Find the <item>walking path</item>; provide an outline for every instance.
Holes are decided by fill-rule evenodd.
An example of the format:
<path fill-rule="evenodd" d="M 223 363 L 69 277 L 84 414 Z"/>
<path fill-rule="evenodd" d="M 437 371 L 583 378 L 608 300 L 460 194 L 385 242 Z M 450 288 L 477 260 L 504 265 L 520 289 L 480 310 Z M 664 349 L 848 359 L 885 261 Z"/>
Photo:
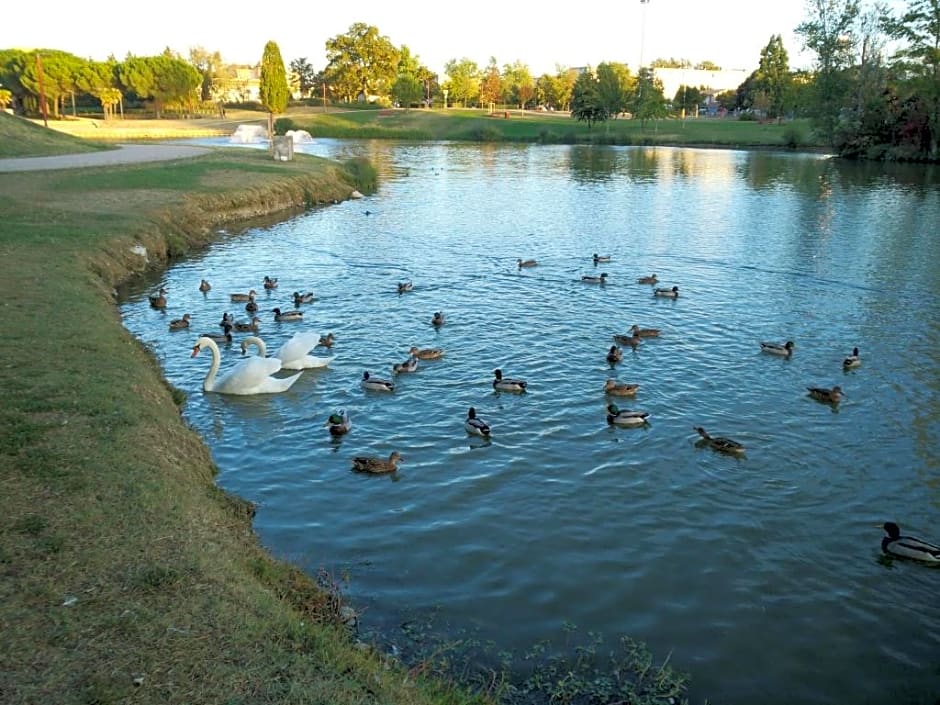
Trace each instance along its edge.
<path fill-rule="evenodd" d="M 67 155 L 0 159 L 0 172 L 9 172 L 64 169 L 92 167 L 147 162 L 172 160 L 199 156 L 209 152 L 210 148 L 197 146 L 162 144 L 134 144 L 118 145 L 118 149 Z"/>

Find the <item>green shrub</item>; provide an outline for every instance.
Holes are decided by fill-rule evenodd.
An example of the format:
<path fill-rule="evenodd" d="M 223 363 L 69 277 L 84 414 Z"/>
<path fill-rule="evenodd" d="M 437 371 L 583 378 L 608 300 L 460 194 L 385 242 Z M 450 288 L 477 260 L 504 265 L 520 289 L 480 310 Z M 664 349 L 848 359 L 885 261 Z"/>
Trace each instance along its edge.
<path fill-rule="evenodd" d="M 289 130 L 294 130 L 298 129 L 296 123 L 290 118 L 283 117 L 275 120 L 274 123 L 274 130 L 276 135 L 284 135 Z"/>
<path fill-rule="evenodd" d="M 791 122 L 784 129 L 782 137 L 783 144 L 790 149 L 796 149 L 803 145 L 807 142 L 806 136 L 800 126 Z"/>

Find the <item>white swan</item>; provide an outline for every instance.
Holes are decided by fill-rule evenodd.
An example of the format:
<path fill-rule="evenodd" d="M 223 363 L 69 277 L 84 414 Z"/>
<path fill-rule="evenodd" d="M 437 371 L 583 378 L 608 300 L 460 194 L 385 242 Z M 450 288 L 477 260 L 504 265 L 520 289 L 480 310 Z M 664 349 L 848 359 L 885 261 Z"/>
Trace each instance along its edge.
<path fill-rule="evenodd" d="M 320 341 L 319 333 L 298 333 L 280 347 L 273 357 L 279 360 L 281 364 L 281 369 L 298 370 L 326 367 L 336 356 L 324 357 L 312 356 L 308 354 Z M 254 344 L 258 349 L 260 357 L 264 358 L 267 354 L 266 344 L 261 338 L 254 336 L 248 336 L 242 341 L 241 346 L 243 355 L 250 345 Z"/>
<path fill-rule="evenodd" d="M 274 358 L 250 357 L 241 361 L 221 379 L 217 380 L 216 375 L 220 365 L 220 350 L 212 338 L 200 337 L 193 348 L 192 357 L 197 356 L 202 349 L 208 347 L 212 353 L 212 363 L 203 383 L 203 389 L 207 392 L 238 395 L 248 395 L 283 392 L 290 388 L 299 377 L 301 373 L 285 378 L 277 378 L 269 376 L 281 369 L 281 360 Z"/>

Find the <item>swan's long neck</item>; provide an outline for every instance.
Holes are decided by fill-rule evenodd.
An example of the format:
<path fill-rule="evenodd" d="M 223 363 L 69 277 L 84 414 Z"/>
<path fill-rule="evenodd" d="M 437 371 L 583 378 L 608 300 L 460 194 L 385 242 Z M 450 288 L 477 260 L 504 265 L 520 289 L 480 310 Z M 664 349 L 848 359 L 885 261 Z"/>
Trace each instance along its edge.
<path fill-rule="evenodd" d="M 266 345 L 262 339 L 256 336 L 249 336 L 243 339 L 242 346 L 243 350 L 247 350 L 247 347 L 253 344 L 257 347 L 259 356 L 262 357 L 266 357 Z"/>
<path fill-rule="evenodd" d="M 220 352 L 218 346 L 212 339 L 204 337 L 200 339 L 200 349 L 208 347 L 212 354 L 212 361 L 208 372 L 204 380 L 204 391 L 213 391 L 215 384 L 215 380 L 220 364 Z"/>

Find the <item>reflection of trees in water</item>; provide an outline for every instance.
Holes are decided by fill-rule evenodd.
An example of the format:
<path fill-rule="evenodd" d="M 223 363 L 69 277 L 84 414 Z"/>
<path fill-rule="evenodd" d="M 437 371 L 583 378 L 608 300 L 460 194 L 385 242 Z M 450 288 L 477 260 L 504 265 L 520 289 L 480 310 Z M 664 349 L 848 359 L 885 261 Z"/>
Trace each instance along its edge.
<path fill-rule="evenodd" d="M 637 181 L 652 182 L 657 179 L 658 154 L 656 149 L 646 148 L 623 148 L 600 146 L 573 146 L 569 153 L 569 168 L 572 178 L 577 182 L 590 183 L 611 180 L 615 175 Z"/>

